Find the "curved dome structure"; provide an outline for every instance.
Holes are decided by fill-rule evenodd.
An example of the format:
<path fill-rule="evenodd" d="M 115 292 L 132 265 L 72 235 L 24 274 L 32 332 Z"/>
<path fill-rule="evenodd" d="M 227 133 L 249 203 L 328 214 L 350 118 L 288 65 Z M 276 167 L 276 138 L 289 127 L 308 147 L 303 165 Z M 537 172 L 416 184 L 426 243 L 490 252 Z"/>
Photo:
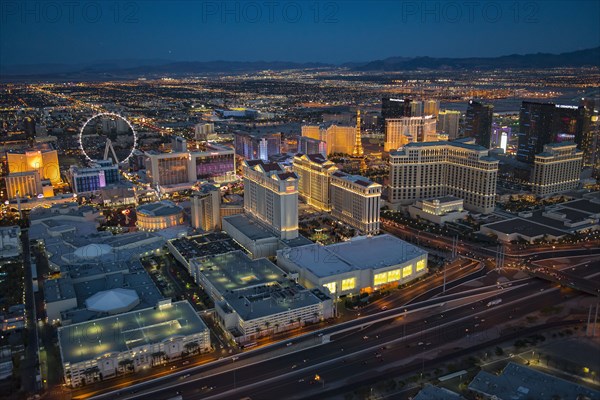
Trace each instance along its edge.
<path fill-rule="evenodd" d="M 136 292 L 130 289 L 116 288 L 118 289 L 113 289 L 99 292 L 88 298 L 85 302 L 86 308 L 91 311 L 104 312 L 110 314 L 116 314 L 129 311 L 139 304 L 140 300 Z"/>
<path fill-rule="evenodd" d="M 138 206 L 136 210 L 137 226 L 139 230 L 154 231 L 169 228 L 183 224 L 183 209 L 178 205 L 170 201 L 164 200 L 162 201 L 153 203 L 149 203 Z"/>
<path fill-rule="evenodd" d="M 88 244 L 90 245 L 83 246 L 76 249 L 74 253 L 75 256 L 80 259 L 91 259 L 98 258 L 107 254 L 112 253 L 112 246 L 105 244 Z"/>

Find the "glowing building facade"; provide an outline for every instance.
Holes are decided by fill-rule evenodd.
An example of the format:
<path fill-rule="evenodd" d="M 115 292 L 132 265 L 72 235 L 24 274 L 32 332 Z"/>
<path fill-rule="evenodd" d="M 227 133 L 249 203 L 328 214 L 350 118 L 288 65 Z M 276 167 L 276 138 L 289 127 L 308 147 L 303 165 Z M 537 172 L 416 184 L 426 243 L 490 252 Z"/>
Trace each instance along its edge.
<path fill-rule="evenodd" d="M 159 202 L 145 204 L 138 206 L 136 210 L 137 220 L 137 226 L 140 230 L 151 231 L 155 231 L 177 226 L 183 224 L 183 209 L 179 206 L 169 201 L 164 200 Z"/>
<path fill-rule="evenodd" d="M 320 154 L 298 154 L 294 157 L 293 164 L 293 170 L 298 176 L 298 193 L 301 199 L 310 205 L 321 210 L 327 211 L 331 211 L 330 191 L 331 175 L 338 169 L 333 162 L 329 161 Z"/>
<path fill-rule="evenodd" d="M 336 218 L 350 225 L 364 234 L 378 234 L 380 227 L 380 213 L 382 186 L 364 177 L 356 175 L 350 175 L 340 171 L 335 171 L 331 176 L 330 192 L 331 200 L 331 213 L 332 217 Z"/>
<path fill-rule="evenodd" d="M 493 212 L 495 207 L 496 185 L 499 161 L 488 156 L 488 149 L 474 144 L 474 139 L 465 138 L 450 142 L 444 141 L 437 142 L 411 143 L 405 146 L 402 150 L 390 153 L 390 174 L 388 200 L 393 204 L 407 205 L 419 200 L 451 195 L 463 199 L 466 210 L 487 214 Z"/>
<path fill-rule="evenodd" d="M 49 180 L 54 185 L 62 182 L 60 173 L 57 150 L 43 149 L 37 150 L 35 149 L 22 152 L 7 152 L 7 157 L 9 173 L 16 173 L 23 172 L 38 171 L 41 180 Z"/>
<path fill-rule="evenodd" d="M 338 297 L 368 292 L 386 287 L 392 287 L 409 282 L 425 274 L 427 270 L 427 252 L 418 247 L 390 235 L 384 235 L 365 237 L 326 246 L 318 244 L 311 244 L 290 249 L 285 249 L 277 251 L 277 263 L 285 271 L 298 274 L 300 284 L 309 288 L 313 287 L 326 288 L 331 295 Z"/>
<path fill-rule="evenodd" d="M 544 145 L 544 152 L 536 154 L 531 179 L 533 193 L 539 196 L 546 196 L 560 193 L 575 189 L 578 186 L 583 163 L 583 152 L 577 149 L 576 143 L 557 143 Z"/>
<path fill-rule="evenodd" d="M 221 199 L 219 189 L 211 185 L 203 185 L 198 192 L 193 193 L 190 199 L 191 203 L 191 213 L 192 227 L 206 231 L 213 231 L 221 229 Z"/>
<path fill-rule="evenodd" d="M 235 179 L 235 157 L 234 150 L 230 148 L 212 143 L 207 143 L 198 151 L 182 151 L 170 153 L 163 153 L 154 151 L 146 152 L 145 157 L 146 173 L 152 184 L 164 186 L 195 182 L 199 180 L 213 180 L 217 182 L 229 181 Z"/>
<path fill-rule="evenodd" d="M 35 171 L 12 173 L 5 177 L 7 193 L 7 198 L 10 200 L 16 199 L 17 195 L 21 198 L 28 197 L 35 197 L 39 194 L 43 194 L 42 184 L 40 178 L 39 173 L 36 169 Z"/>
<path fill-rule="evenodd" d="M 386 119 L 384 151 L 393 151 L 409 143 L 416 142 L 437 141 L 436 124 L 436 119 L 430 115 L 426 116 L 405 117 L 390 119 Z"/>
<path fill-rule="evenodd" d="M 283 239 L 295 239 L 298 235 L 298 177 L 296 173 L 287 171 L 278 163 L 266 163 L 261 160 L 248 160 L 243 163 L 244 185 L 244 208 L 246 212 L 269 226 Z"/>

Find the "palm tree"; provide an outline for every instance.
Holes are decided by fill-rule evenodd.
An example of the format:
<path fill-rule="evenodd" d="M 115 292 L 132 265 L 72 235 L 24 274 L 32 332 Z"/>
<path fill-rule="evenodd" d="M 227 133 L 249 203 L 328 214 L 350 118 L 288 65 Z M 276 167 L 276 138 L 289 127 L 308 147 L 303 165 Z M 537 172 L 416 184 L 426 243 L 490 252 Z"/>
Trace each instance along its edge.
<path fill-rule="evenodd" d="M 191 341 L 193 342 L 186 343 L 184 346 L 185 350 L 190 354 L 196 354 L 199 348 L 199 345 L 197 341 Z"/>

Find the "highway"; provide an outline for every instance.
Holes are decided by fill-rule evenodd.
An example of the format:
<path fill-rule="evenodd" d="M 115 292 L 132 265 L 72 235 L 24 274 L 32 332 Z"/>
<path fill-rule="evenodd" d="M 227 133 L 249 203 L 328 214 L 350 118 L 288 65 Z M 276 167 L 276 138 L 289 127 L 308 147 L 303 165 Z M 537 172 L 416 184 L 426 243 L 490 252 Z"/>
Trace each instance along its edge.
<path fill-rule="evenodd" d="M 391 295 L 378 300 L 358 310 L 347 310 L 343 319 L 336 321 L 337 325 L 345 320 L 352 320 L 359 317 L 366 318 L 361 321 L 369 321 L 394 312 L 393 309 L 419 300 L 423 301 L 431 298 L 441 292 L 441 286 L 443 282 L 443 275 L 430 275 Z M 85 398 L 125 386 L 175 373 L 193 366 L 193 364 L 174 363 L 174 365 L 165 367 L 157 367 L 148 371 L 141 371 L 146 373 L 133 376 L 121 376 L 102 383 L 91 385 L 81 388 L 73 389 L 72 398 Z M 447 289 L 455 288 L 462 283 L 479 277 L 487 272 L 478 261 L 467 259 L 460 259 L 448 265 L 446 275 Z M 271 343 L 275 340 L 290 340 L 290 335 L 298 335 L 298 330 L 283 333 L 276 338 L 263 338 L 258 341 L 260 346 Z M 200 365 L 216 360 L 219 356 L 216 351 L 204 356 L 200 360 L 191 362 Z M 332 332 L 338 329 L 338 325 L 325 328 L 324 332 Z M 382 306 L 389 307 L 388 311 L 381 313 Z M 489 288 L 480 288 L 477 292 L 489 291 Z M 299 333 L 303 333 L 314 327 L 306 327 Z M 377 316 L 365 317 L 376 312 L 380 312 Z M 450 298 L 459 298 L 463 295 L 457 294 Z M 254 351 L 262 351 L 262 347 Z M 223 356 L 228 355 L 224 352 Z"/>
<path fill-rule="evenodd" d="M 158 379 L 135 385 L 133 390 L 146 391 L 146 388 L 151 388 L 148 392 L 154 392 L 165 385 L 169 386 L 165 393 L 165 398 L 174 393 L 173 387 L 198 376 L 205 376 L 209 373 L 216 373 L 226 371 L 231 371 L 234 366 L 236 368 L 235 379 L 237 388 L 237 368 L 241 368 L 249 363 L 262 361 L 280 356 L 290 351 L 298 351 L 310 346 L 316 346 L 321 339 L 315 332 L 300 338 L 291 339 L 294 344 L 288 349 L 286 345 L 287 341 L 270 345 L 253 351 L 240 354 L 234 354 L 235 362 L 231 356 L 220 360 L 181 371 L 182 370 L 166 371 L 158 375 Z M 412 302 L 418 301 L 418 296 L 408 300 L 405 296 L 401 294 L 402 300 L 398 302 L 401 306 L 396 309 L 391 308 L 386 311 L 381 311 L 382 304 L 392 304 L 394 308 L 397 306 L 396 296 L 381 299 L 375 304 L 370 305 L 359 311 L 364 315 L 357 314 L 357 318 L 338 325 L 328 327 L 319 331 L 325 337 L 341 330 L 368 324 L 374 324 L 378 320 L 385 317 L 393 318 L 406 310 L 408 311 L 407 322 L 414 326 L 413 322 L 418 323 L 411 311 L 415 309 L 437 303 L 461 298 L 467 295 L 489 292 L 498 288 L 495 284 L 485 287 L 476 288 L 466 291 L 458 287 L 448 291 L 444 298 L 431 299 L 441 288 L 430 290 L 428 294 L 429 300 L 423 301 L 417 304 L 404 305 L 403 301 Z M 504 288 L 511 284 L 513 289 L 520 284 L 527 283 L 526 293 L 535 293 L 535 289 L 547 289 L 552 286 L 545 282 L 530 278 L 505 284 Z M 597 270 L 598 262 L 578 266 L 576 271 L 579 276 L 587 275 Z M 484 269 L 468 269 L 468 275 L 461 278 L 456 283 L 472 279 L 473 274 L 480 274 L 488 272 Z M 116 391 L 111 391 L 110 387 L 105 387 L 106 395 L 102 396 L 97 392 L 98 398 L 114 398 Z M 89 398 L 93 393 L 82 390 L 74 394 L 73 398 Z M 453 267 L 456 269 L 473 268 L 473 264 L 465 263 Z M 198 387 L 226 387 L 223 383 L 219 386 L 215 383 L 211 385 L 203 384 Z M 536 311 L 546 305 L 537 303 L 530 311 Z M 407 330 L 407 336 L 412 328 L 406 323 L 401 330 Z M 240 382 L 244 384 L 244 374 L 240 371 Z M 122 391 L 120 395 L 132 394 L 130 392 Z M 271 369 L 270 365 L 260 368 Z M 210 391 L 216 393 L 220 390 L 214 389 Z M 504 318 L 500 323 L 512 318 Z M 419 311 L 419 315 L 424 315 L 426 319 L 426 315 Z M 189 374 L 184 380 L 180 378 Z M 319 348 L 327 348 L 327 344 Z M 373 325 L 368 329 L 375 329 Z M 422 286 L 420 292 L 424 292 Z M 310 363 L 306 367 L 314 365 Z M 274 369 L 279 370 L 277 365 Z M 482 328 L 486 326 L 479 324 Z M 350 343 L 351 347 L 356 345 Z M 517 314 L 522 315 L 522 311 Z M 134 384 L 129 381 L 129 385 Z M 440 279 L 435 277 L 431 279 Z M 548 304 L 556 304 L 552 302 Z M 377 314 L 373 315 L 377 310 Z"/>
<path fill-rule="evenodd" d="M 587 242 L 567 244 L 557 244 L 551 248 L 547 245 L 530 246 L 525 249 L 514 248 L 518 245 L 507 243 L 503 244 L 506 262 L 532 261 L 541 259 L 577 255 L 584 255 L 596 253 L 600 250 L 600 241 L 596 240 L 591 240 Z M 450 252 L 452 247 L 452 242 L 453 238 L 441 235 L 423 231 L 382 218 L 381 221 L 382 229 L 389 233 L 409 242 L 414 243 L 416 238 L 417 244 L 428 247 L 436 247 Z M 467 242 L 460 239 L 457 245 L 457 252 L 462 255 L 473 255 L 483 259 L 495 257 L 496 251 L 496 246 L 490 247 L 485 247 L 481 244 Z"/>
<path fill-rule="evenodd" d="M 185 400 L 207 398 L 239 398 L 249 396 L 253 399 L 290 398 L 290 394 L 297 393 L 294 398 L 300 398 L 339 382 L 344 382 L 350 375 L 355 379 L 368 379 L 390 368 L 396 368 L 415 357 L 426 356 L 428 352 L 455 340 L 463 339 L 463 348 L 494 336 L 510 334 L 498 329 L 509 320 L 522 316 L 546 306 L 559 304 L 562 300 L 557 288 L 552 288 L 548 283 L 532 279 L 517 283 L 506 289 L 497 289 L 490 299 L 501 299 L 502 303 L 488 307 L 489 299 L 482 299 L 455 307 L 448 301 L 437 300 L 444 306 L 435 305 L 423 310 L 424 304 L 409 306 L 405 318 L 403 310 L 392 310 L 327 329 L 321 338 L 313 334 L 288 346 L 284 343 L 268 348 L 238 355 L 236 360 L 227 358 L 185 374 L 170 376 L 159 382 L 153 381 L 133 388 L 137 393 L 122 391 L 118 395 L 111 393 L 98 398 L 142 399 L 152 393 L 152 398 L 160 399 L 172 397 L 176 392 L 181 392 Z M 331 337 L 332 342 L 317 344 L 337 329 L 347 329 L 345 333 Z M 317 373 L 322 379 L 311 385 Z M 359 327 L 366 323 L 370 325 L 359 331 Z M 378 321 L 383 315 L 389 318 L 385 321 Z M 417 306 L 421 308 L 418 312 L 412 312 Z"/>

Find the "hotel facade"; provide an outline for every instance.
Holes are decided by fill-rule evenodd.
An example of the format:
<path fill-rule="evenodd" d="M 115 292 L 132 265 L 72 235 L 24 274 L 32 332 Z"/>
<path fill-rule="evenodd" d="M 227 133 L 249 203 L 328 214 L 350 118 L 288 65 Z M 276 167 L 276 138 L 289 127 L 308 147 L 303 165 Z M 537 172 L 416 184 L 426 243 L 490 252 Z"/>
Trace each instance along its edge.
<path fill-rule="evenodd" d="M 293 172 L 288 172 L 280 165 L 276 163 L 266 163 L 261 160 L 248 160 L 243 162 L 244 186 L 244 210 L 273 229 L 281 239 L 295 239 L 298 235 L 298 175 Z"/>
<path fill-rule="evenodd" d="M 382 186 L 367 179 L 361 176 L 347 174 L 340 171 L 336 171 L 331 176 L 330 194 L 331 196 L 331 213 L 332 217 L 336 218 L 350 225 L 365 234 L 378 234 L 380 227 L 380 213 Z"/>
<path fill-rule="evenodd" d="M 543 146 L 545 151 L 535 156 L 531 180 L 533 193 L 539 196 L 546 196 L 560 193 L 575 189 L 578 185 L 580 181 L 580 176 L 583 165 L 583 152 L 577 149 L 576 143 L 556 143 Z"/>
<path fill-rule="evenodd" d="M 499 161 L 488 156 L 488 149 L 474 144 L 474 139 L 466 138 L 450 142 L 444 141 L 437 142 L 409 143 L 400 150 L 390 153 L 390 175 L 388 199 L 392 205 L 408 205 L 418 200 L 448 196 L 453 196 L 463 199 L 465 208 L 471 211 L 487 214 L 494 212 L 496 192 L 496 185 Z"/>
<path fill-rule="evenodd" d="M 298 154 L 294 157 L 293 164 L 293 171 L 297 174 L 299 179 L 298 188 L 299 197 L 308 204 L 318 209 L 330 212 L 331 208 L 330 191 L 331 175 L 338 170 L 334 163 L 328 160 L 320 154 Z"/>

